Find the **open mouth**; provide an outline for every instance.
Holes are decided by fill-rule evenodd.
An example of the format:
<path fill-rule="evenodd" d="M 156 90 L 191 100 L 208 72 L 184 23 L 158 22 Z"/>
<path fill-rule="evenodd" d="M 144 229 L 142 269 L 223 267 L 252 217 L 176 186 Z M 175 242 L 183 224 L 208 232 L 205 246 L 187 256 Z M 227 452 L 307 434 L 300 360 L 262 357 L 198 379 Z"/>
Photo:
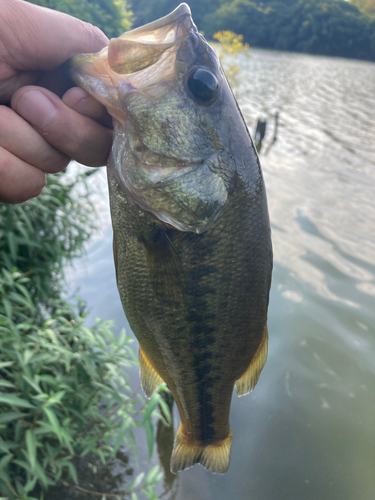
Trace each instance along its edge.
<path fill-rule="evenodd" d="M 73 80 L 106 106 L 110 114 L 122 122 L 124 111 L 120 105 L 122 99 L 127 93 L 139 92 L 159 98 L 168 93 L 176 75 L 176 70 L 175 66 L 177 54 L 181 46 L 189 35 L 190 30 L 198 31 L 192 20 L 190 9 L 187 4 L 181 4 L 175 11 L 163 18 L 125 33 L 117 38 L 111 39 L 108 46 L 98 53 L 78 55 L 71 59 L 71 73 Z"/>
<path fill-rule="evenodd" d="M 95 76 L 108 74 L 108 70 L 118 75 L 131 75 L 156 64 L 162 57 L 172 49 L 178 49 L 180 45 L 186 38 L 191 29 L 198 31 L 192 19 L 189 6 L 183 3 L 167 16 L 153 22 L 126 32 L 118 38 L 114 38 L 109 41 L 109 45 L 96 54 L 84 54 L 73 57 L 71 61 L 72 75 L 77 78 L 85 74 Z"/>
<path fill-rule="evenodd" d="M 120 75 L 130 75 L 148 68 L 168 56 L 168 53 L 176 51 L 185 39 L 192 28 L 196 29 L 191 17 L 190 8 L 185 4 L 181 4 L 178 8 L 166 17 L 125 33 L 118 38 L 110 40 L 108 48 L 108 63 L 111 70 Z"/>

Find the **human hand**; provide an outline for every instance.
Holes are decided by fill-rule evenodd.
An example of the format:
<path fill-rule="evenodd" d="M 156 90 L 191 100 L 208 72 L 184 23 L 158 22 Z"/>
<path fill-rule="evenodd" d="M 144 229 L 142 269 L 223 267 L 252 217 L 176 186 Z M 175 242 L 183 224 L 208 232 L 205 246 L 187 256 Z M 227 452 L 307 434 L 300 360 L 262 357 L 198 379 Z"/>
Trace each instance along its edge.
<path fill-rule="evenodd" d="M 2 0 L 0 14 L 0 103 L 5 104 L 0 106 L 0 202 L 19 203 L 39 194 L 44 186 L 46 172 L 54 173 L 63 170 L 72 158 L 88 166 L 99 166 L 105 164 L 111 146 L 112 130 L 106 126 L 110 123 L 104 107 L 98 103 L 81 89 L 75 87 L 67 90 L 71 84 L 61 65 L 68 59 L 78 53 L 97 52 L 109 42 L 99 29 L 67 15 L 19 0 Z"/>

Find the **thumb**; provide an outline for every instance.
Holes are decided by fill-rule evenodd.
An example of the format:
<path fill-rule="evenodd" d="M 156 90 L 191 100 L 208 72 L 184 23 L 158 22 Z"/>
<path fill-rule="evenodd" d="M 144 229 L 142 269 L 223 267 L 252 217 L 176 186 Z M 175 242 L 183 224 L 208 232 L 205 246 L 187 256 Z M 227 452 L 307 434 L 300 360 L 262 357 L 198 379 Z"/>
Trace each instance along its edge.
<path fill-rule="evenodd" d="M 89 53 L 98 51 L 108 44 L 108 39 L 100 29 L 90 24 L 63 13 L 18 0 L 4 0 L 2 4 L 1 18 L 5 19 L 0 37 L 0 44 L 3 48 L 3 58 L 12 60 L 5 60 L 8 65 L 19 71 L 51 70 L 59 66 L 69 58 L 79 53 Z"/>

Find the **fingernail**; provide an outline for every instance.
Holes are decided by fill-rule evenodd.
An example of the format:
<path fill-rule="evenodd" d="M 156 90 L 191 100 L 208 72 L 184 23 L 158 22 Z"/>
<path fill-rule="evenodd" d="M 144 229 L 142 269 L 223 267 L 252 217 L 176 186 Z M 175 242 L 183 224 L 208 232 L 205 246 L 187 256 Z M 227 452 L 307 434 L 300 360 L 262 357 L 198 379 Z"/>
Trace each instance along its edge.
<path fill-rule="evenodd" d="M 65 104 L 69 107 L 72 108 L 76 108 L 76 111 L 83 103 L 83 105 L 91 99 L 87 92 L 82 89 L 78 87 L 74 87 L 70 89 L 64 94 L 64 95 L 62 99 L 64 103 Z"/>
<path fill-rule="evenodd" d="M 40 91 L 30 90 L 23 94 L 18 101 L 15 109 L 17 113 L 38 128 L 44 128 L 49 125 L 56 114 L 56 108 L 48 98 Z"/>

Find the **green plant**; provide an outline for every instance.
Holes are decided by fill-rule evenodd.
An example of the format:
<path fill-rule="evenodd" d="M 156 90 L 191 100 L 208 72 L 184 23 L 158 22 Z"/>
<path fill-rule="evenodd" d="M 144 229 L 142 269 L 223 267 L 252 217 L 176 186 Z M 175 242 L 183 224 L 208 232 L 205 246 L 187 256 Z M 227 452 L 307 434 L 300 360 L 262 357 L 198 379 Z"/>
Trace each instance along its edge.
<path fill-rule="evenodd" d="M 228 79 L 234 91 L 238 85 L 237 77 L 241 69 L 238 64 L 233 64 L 233 57 L 243 53 L 246 57 L 250 57 L 249 50 L 249 43 L 243 43 L 243 35 L 237 34 L 231 31 L 226 30 L 224 31 L 220 31 L 214 34 L 213 38 L 219 42 L 219 45 L 215 47 L 222 64 L 225 70 Z"/>
<path fill-rule="evenodd" d="M 78 1 L 74 0 L 28 0 L 32 3 L 63 12 L 95 25 L 104 31 L 109 38 L 118 36 L 131 28 L 132 22 L 132 13 L 129 8 L 129 3 L 125 0 L 82 0 Z"/>
<path fill-rule="evenodd" d="M 236 55 L 242 52 L 246 52 L 249 48 L 249 43 L 243 43 L 243 35 L 240 35 L 228 30 L 223 30 L 225 31 L 220 31 L 214 34 L 212 37 L 220 43 L 220 57 L 231 56 Z"/>
<path fill-rule="evenodd" d="M 90 194 L 86 181 L 88 174 L 80 174 L 77 179 L 69 180 L 65 174 L 48 175 L 47 185 L 39 196 L 19 205 L 0 204 L 0 268 L 4 268 L 11 272 L 15 269 L 22 273 L 26 273 L 31 279 L 25 284 L 34 299 L 44 303 L 52 296 L 59 296 L 61 289 L 61 283 L 64 262 L 69 261 L 81 254 L 84 243 L 88 240 L 95 225 L 93 215 L 94 209 L 90 202 Z M 78 181 L 83 190 L 78 197 L 74 195 L 74 187 Z M 91 169 L 89 175 L 96 171 Z"/>
<path fill-rule="evenodd" d="M 163 415 L 170 423 L 171 415 L 160 394 L 165 388 L 161 387 L 148 402 L 138 394 L 131 394 L 126 371 L 137 359 L 130 345 L 132 340 L 122 331 L 118 338 L 113 334 L 110 323 L 98 320 L 93 328 L 85 326 L 85 306 L 80 299 L 74 307 L 61 297 L 63 289 L 63 264 L 80 254 L 94 227 L 94 210 L 90 202 L 86 174 L 72 180 L 62 174 L 49 177 L 47 185 L 40 196 L 21 205 L 0 205 L 0 494 L 10 499 L 44 499 L 44 490 L 60 481 L 66 484 L 73 482 L 77 491 L 84 491 L 78 484 L 79 478 L 74 463 L 81 457 L 99 457 L 102 463 L 107 463 L 113 459 L 121 446 L 132 447 L 136 456 L 136 449 L 133 433 L 135 427 L 144 426 L 151 458 L 154 442 L 154 429 L 152 421 L 159 405 L 163 410 Z M 151 500 L 156 498 L 153 486 L 162 476 L 155 467 L 146 475 L 142 472 L 115 494 L 120 498 L 137 498 L 137 491 Z M 90 491 L 93 497 L 115 497 L 114 493 Z M 79 192 L 74 193 L 77 180 L 81 182 Z"/>
<path fill-rule="evenodd" d="M 78 485 L 77 472 L 72 462 L 74 456 L 98 455 L 104 463 L 115 456 L 121 445 L 134 446 L 133 428 L 140 425 L 146 428 L 151 456 L 153 444 L 152 415 L 157 405 L 161 404 L 169 417 L 168 408 L 158 393 L 147 403 L 139 396 L 132 395 L 126 380 L 126 368 L 138 362 L 129 344 L 133 341 L 122 331 L 118 339 L 112 333 L 110 323 L 98 321 L 92 329 L 84 325 L 84 314 L 80 303 L 81 313 L 77 315 L 71 306 L 61 299 L 53 299 L 53 316 L 44 310 L 44 321 L 38 325 L 36 308 L 27 289 L 30 279 L 16 272 L 11 274 L 4 269 L 0 279 L 0 491 L 12 498 L 26 499 L 37 483 L 45 488 L 56 483 L 61 477 L 69 477 Z M 155 468 L 149 474 L 128 485 L 124 493 L 142 491 L 152 497 L 153 493 L 152 485 L 161 478 Z M 136 399 L 142 399 L 142 409 L 135 407 Z"/>
<path fill-rule="evenodd" d="M 352 58 L 375 60 L 375 0 L 308 0 L 189 0 L 194 22 L 209 40 L 214 33 L 224 29 L 244 34 L 244 39 L 250 46 Z M 139 0 L 131 2 L 135 18 L 134 25 L 138 26 L 154 20 L 172 11 L 178 4 L 178 0 Z"/>

